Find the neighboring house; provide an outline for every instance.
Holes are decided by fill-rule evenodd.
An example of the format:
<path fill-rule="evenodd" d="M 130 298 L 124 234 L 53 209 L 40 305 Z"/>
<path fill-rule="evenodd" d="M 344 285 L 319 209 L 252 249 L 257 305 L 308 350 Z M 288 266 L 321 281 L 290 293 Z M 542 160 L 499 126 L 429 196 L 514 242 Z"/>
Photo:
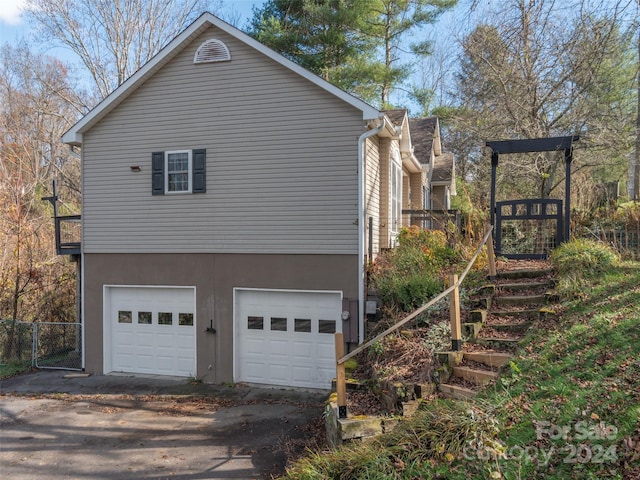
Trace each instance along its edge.
<path fill-rule="evenodd" d="M 430 165 L 417 158 L 411 141 L 410 122 L 405 111 L 381 112 L 306 71 L 211 14 L 204 14 L 65 134 L 62 141 L 82 148 L 82 313 L 86 371 L 96 373 L 122 372 L 196 377 L 206 382 L 244 382 L 277 385 L 328 388 L 335 373 L 334 333 L 342 330 L 349 345 L 363 341 L 365 314 L 365 264 L 383 248 L 394 246 L 396 232 L 409 221 L 401 215 L 404 206 L 425 206 Z"/>
<path fill-rule="evenodd" d="M 421 118 L 409 119 L 412 142 L 414 146 L 414 154 L 424 166 L 429 175 L 422 199 L 423 203 L 421 207 L 416 206 L 416 202 L 411 202 L 411 209 L 433 210 L 435 221 L 430 220 L 423 222 L 413 220 L 411 223 L 427 228 L 438 228 L 442 227 L 444 216 L 438 214 L 451 209 L 451 196 L 456 195 L 455 164 L 454 155 L 443 151 L 441 140 L 439 122 L 436 116 Z M 416 215 L 412 218 L 426 218 L 428 217 Z"/>

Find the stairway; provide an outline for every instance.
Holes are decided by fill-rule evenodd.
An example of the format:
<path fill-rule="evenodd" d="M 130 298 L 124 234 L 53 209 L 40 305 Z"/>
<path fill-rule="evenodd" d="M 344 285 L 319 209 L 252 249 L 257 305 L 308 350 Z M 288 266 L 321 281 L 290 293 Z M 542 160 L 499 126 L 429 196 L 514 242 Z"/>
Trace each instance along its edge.
<path fill-rule="evenodd" d="M 554 288 L 553 272 L 551 267 L 501 270 L 497 274 L 495 284 L 481 288 L 468 304 L 472 309 L 468 314 L 469 321 L 462 325 L 464 344 L 461 352 L 445 352 L 438 354 L 441 365 L 438 389 L 440 395 L 447 398 L 462 399 L 474 398 L 484 386 L 498 379 L 500 369 L 512 359 L 513 353 L 536 320 L 550 313 L 545 306 L 558 300 L 549 292 Z"/>

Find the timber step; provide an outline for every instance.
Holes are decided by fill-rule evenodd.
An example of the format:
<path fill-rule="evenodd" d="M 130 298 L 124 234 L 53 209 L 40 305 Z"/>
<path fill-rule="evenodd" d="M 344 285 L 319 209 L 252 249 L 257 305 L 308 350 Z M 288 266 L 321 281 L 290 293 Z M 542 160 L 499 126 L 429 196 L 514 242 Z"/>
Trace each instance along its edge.
<path fill-rule="evenodd" d="M 538 308 L 536 309 L 510 310 L 493 310 L 489 313 L 495 317 L 517 317 L 521 319 L 534 320 L 539 318 L 542 311 Z"/>
<path fill-rule="evenodd" d="M 491 323 L 485 324 L 489 327 L 501 332 L 510 331 L 517 334 L 521 334 L 526 332 L 530 328 L 532 324 L 531 322 L 522 322 L 518 323 Z"/>
<path fill-rule="evenodd" d="M 458 367 L 453 367 L 452 371 L 453 375 L 474 384 L 481 386 L 486 384 L 493 380 L 498 379 L 498 373 L 493 371 L 487 370 L 482 370 L 469 367 L 461 366 L 456 366 Z"/>
<path fill-rule="evenodd" d="M 525 281 L 527 282 L 511 283 L 504 283 L 497 286 L 498 290 L 503 291 L 507 290 L 508 291 L 536 290 L 544 290 L 553 288 L 555 282 L 549 281 Z"/>
<path fill-rule="evenodd" d="M 553 268 L 546 268 L 544 269 L 525 269 L 519 270 L 501 271 L 497 272 L 496 277 L 500 279 L 514 279 L 533 278 L 537 278 L 552 275 L 554 272 Z"/>
<path fill-rule="evenodd" d="M 446 398 L 462 400 L 467 400 L 473 398 L 477 395 L 476 391 L 466 387 L 450 384 L 438 384 L 438 391 Z"/>
<path fill-rule="evenodd" d="M 482 345 L 489 346 L 492 348 L 511 350 L 509 351 L 515 350 L 518 346 L 522 338 L 510 337 L 479 337 L 475 339 L 475 343 Z"/>
<path fill-rule="evenodd" d="M 531 305 L 543 305 L 547 303 L 547 295 L 500 295 L 495 298 L 496 303 L 500 305 L 518 306 Z"/>
<path fill-rule="evenodd" d="M 484 364 L 490 367 L 500 367 L 509 362 L 513 358 L 512 354 L 504 352 L 482 351 L 476 352 L 466 352 L 462 355 L 464 359 Z"/>

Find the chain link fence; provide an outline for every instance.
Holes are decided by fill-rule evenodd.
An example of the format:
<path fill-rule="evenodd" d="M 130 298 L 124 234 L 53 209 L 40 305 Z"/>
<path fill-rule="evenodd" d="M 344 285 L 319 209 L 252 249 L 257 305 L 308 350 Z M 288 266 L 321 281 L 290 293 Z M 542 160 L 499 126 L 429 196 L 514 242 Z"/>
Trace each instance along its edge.
<path fill-rule="evenodd" d="M 24 322 L 13 320 L 0 320 L 0 363 L 29 363 L 33 366 L 40 368 L 75 370 L 82 370 L 82 332 L 80 323 L 56 322 Z"/>
<path fill-rule="evenodd" d="M 33 347 L 33 323 L 10 320 L 0 320 L 0 362 L 4 364 L 10 363 L 19 364 L 34 364 Z"/>

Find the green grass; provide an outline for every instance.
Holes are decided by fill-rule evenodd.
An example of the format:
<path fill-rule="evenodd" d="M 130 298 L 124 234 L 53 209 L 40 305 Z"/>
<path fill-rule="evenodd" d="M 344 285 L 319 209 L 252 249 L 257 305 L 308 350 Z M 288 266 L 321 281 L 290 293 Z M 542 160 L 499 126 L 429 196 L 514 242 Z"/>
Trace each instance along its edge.
<path fill-rule="evenodd" d="M 467 479 L 625 479 L 640 478 L 640 262 L 624 262 L 609 265 L 596 275 L 575 279 L 580 292 L 564 301 L 557 317 L 551 316 L 541 320 L 532 328 L 522 348 L 495 385 L 486 389 L 479 398 L 468 403 L 437 401 L 425 404 L 423 410 L 397 430 L 370 443 L 342 447 L 332 452 L 319 452 L 297 463 L 287 475 L 292 479 L 412 479 L 416 478 Z"/>
<path fill-rule="evenodd" d="M 2 380 L 16 375 L 27 371 L 31 369 L 31 361 L 27 362 L 9 362 L 0 364 L 0 380 Z"/>

